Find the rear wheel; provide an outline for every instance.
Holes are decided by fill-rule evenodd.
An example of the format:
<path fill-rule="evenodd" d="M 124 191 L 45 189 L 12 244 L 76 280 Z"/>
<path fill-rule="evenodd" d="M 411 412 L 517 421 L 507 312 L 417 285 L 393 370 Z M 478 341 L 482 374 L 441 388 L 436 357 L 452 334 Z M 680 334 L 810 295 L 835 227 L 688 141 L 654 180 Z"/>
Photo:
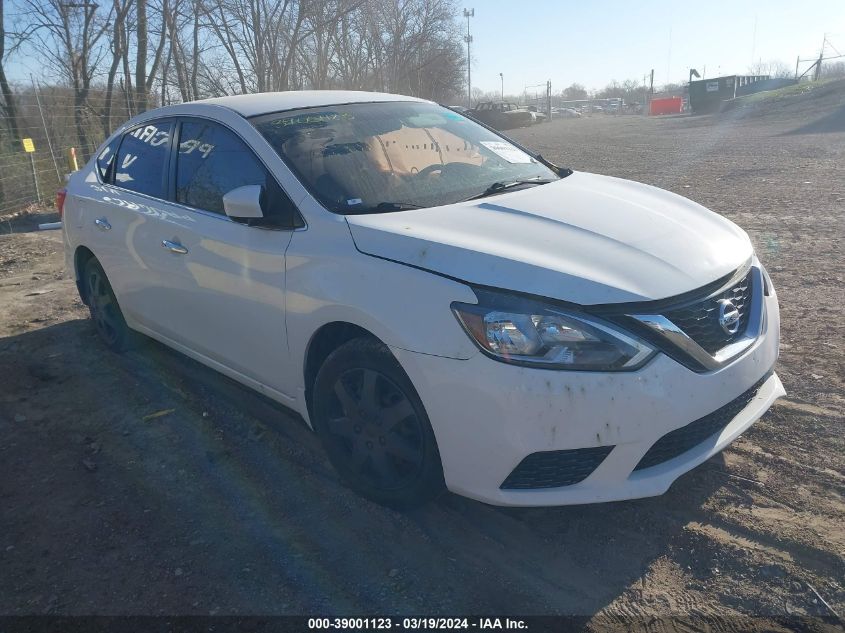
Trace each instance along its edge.
<path fill-rule="evenodd" d="M 106 346 L 117 352 L 122 352 L 129 348 L 132 341 L 133 334 L 126 323 L 109 282 L 101 265 L 95 258 L 91 258 L 85 264 L 83 274 L 83 281 L 90 313 L 97 333 Z"/>
<path fill-rule="evenodd" d="M 317 375 L 313 391 L 313 424 L 333 465 L 353 489 L 376 502 L 401 509 L 419 505 L 435 497 L 444 487 L 441 463 L 433 432 L 422 404 L 410 380 L 387 348 L 374 339 L 361 338 L 347 342 L 329 355 Z"/>

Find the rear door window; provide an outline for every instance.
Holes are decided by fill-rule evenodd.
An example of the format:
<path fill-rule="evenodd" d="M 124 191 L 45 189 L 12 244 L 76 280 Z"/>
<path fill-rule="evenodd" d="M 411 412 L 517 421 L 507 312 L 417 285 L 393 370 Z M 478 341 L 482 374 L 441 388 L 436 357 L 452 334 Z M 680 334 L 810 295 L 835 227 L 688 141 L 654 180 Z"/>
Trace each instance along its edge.
<path fill-rule="evenodd" d="M 166 169 L 174 123 L 155 121 L 138 127 L 124 135 L 117 156 L 114 178 L 114 184 L 128 190 L 158 198 L 166 198 Z"/>

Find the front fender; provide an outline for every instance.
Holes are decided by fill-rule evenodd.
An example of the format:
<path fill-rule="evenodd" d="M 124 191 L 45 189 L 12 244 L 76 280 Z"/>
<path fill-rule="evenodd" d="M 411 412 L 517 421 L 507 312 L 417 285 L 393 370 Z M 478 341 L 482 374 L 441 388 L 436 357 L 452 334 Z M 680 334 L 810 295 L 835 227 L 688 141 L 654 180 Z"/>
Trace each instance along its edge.
<path fill-rule="evenodd" d="M 449 307 L 453 301 L 475 303 L 477 299 L 468 286 L 454 280 L 405 265 L 363 254 L 356 250 L 343 217 L 334 216 L 304 231 L 295 232 L 286 253 L 286 323 L 292 364 L 303 368 L 309 343 L 316 332 L 325 325 L 334 322 L 346 322 L 367 330 L 389 346 L 415 352 L 465 360 L 477 354 L 477 349 L 459 324 Z M 304 375 L 299 374 L 300 388 L 304 388 Z"/>

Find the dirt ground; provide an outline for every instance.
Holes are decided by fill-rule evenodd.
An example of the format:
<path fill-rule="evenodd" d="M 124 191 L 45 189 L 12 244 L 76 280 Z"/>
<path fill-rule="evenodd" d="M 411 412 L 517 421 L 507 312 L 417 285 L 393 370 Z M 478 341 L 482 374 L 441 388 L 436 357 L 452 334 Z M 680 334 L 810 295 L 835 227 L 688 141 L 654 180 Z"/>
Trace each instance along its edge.
<path fill-rule="evenodd" d="M 122 357 L 109 353 L 98 342 L 63 262 L 59 231 L 34 232 L 31 218 L 0 222 L 0 408 L 0 614 L 575 614 L 592 616 L 593 628 L 620 625 L 657 631 L 674 627 L 660 616 L 695 616 L 719 632 L 751 627 L 778 631 L 787 616 L 845 614 L 844 329 L 845 91 L 762 110 L 711 117 L 648 118 L 603 116 L 551 122 L 513 135 L 561 164 L 650 183 L 686 195 L 739 223 L 749 232 L 780 294 L 783 344 L 778 370 L 789 394 L 727 451 L 679 479 L 663 497 L 602 505 L 540 509 L 498 509 L 447 494 L 430 506 L 403 515 L 366 502 L 342 486 L 301 418 L 154 342 Z M 813 622 L 815 628 L 840 626 Z"/>

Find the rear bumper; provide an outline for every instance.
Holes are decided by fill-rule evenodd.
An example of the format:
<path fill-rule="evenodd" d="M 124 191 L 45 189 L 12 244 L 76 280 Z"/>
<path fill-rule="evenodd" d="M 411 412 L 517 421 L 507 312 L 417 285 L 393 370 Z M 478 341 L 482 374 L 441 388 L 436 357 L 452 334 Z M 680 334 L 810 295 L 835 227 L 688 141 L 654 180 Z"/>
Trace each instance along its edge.
<path fill-rule="evenodd" d="M 768 325 L 755 344 L 729 365 L 709 373 L 695 373 L 662 354 L 636 373 L 560 372 L 519 367 L 494 361 L 480 354 L 468 360 L 455 360 L 396 349 L 392 350 L 413 381 L 427 410 L 438 441 L 447 487 L 454 492 L 491 504 L 519 506 L 563 505 L 621 500 L 662 494 L 681 475 L 722 450 L 758 419 L 785 390 L 774 372 L 760 386 L 753 397 L 721 429 L 678 456 L 637 471 L 635 467 L 659 438 L 711 413 L 742 395 L 771 370 L 778 357 L 779 327 L 777 300 L 767 297 Z M 536 452 L 613 446 L 608 455 L 584 480 L 570 485 L 538 489 L 501 489 L 501 485 L 524 458 Z"/>

